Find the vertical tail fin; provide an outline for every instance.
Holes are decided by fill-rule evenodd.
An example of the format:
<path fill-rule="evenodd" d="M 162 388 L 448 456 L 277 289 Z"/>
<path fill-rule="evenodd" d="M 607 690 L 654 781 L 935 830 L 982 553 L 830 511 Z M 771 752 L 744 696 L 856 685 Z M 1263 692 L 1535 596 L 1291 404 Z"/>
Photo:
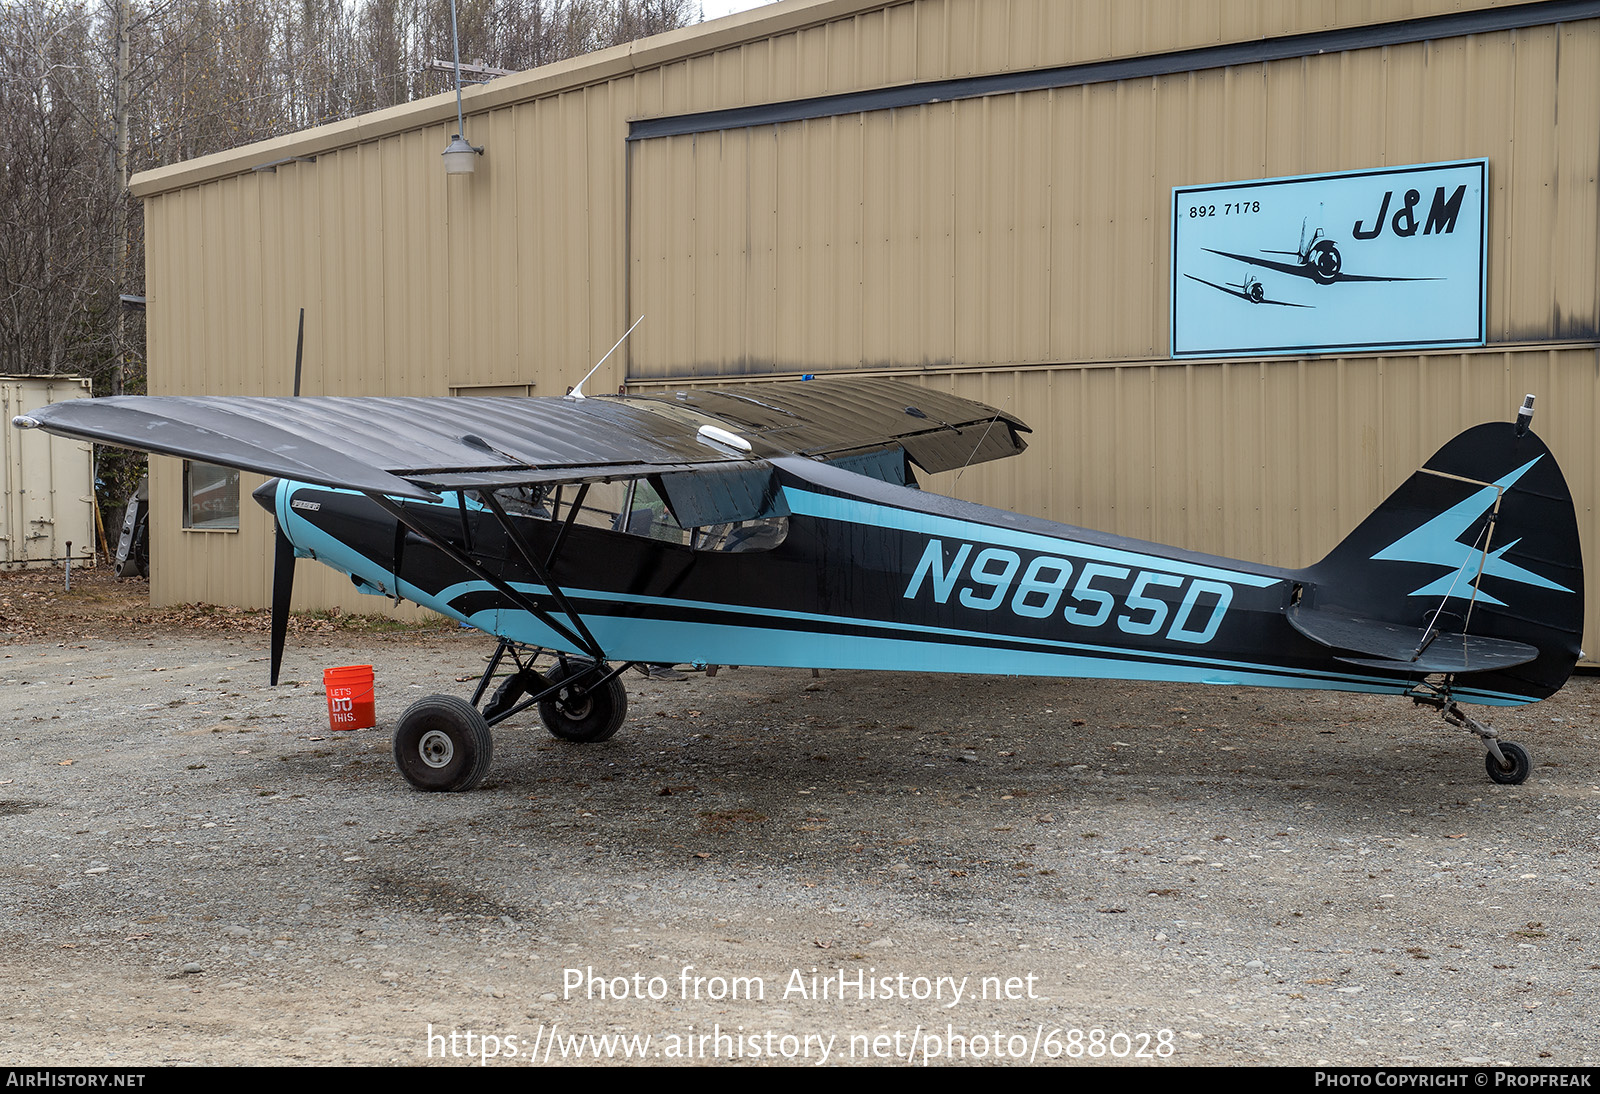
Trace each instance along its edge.
<path fill-rule="evenodd" d="M 1324 559 L 1305 572 L 1315 611 L 1418 632 L 1422 647 L 1438 639 L 1465 651 L 1481 639 L 1521 644 L 1538 652 L 1523 664 L 1456 672 L 1455 690 L 1462 698 L 1504 702 L 1532 701 L 1551 695 L 1565 683 L 1581 653 L 1584 602 L 1583 573 L 1576 513 L 1568 486 L 1551 452 L 1526 425 L 1532 409 L 1526 404 L 1516 423 L 1491 423 L 1471 428 L 1446 444 Z"/>

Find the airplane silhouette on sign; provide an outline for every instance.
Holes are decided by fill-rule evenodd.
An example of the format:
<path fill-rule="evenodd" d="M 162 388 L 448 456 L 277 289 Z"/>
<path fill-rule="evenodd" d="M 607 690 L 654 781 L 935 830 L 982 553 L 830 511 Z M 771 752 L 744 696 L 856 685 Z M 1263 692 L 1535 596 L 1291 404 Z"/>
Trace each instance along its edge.
<path fill-rule="evenodd" d="M 1337 243 L 1325 236 L 1322 228 L 1315 229 L 1307 241 L 1303 222 L 1300 242 L 1295 250 L 1264 250 L 1255 256 L 1204 248 L 1210 253 L 1312 280 L 1315 284 L 1326 285 L 1345 282 L 1401 282 L 1443 280 L 1435 277 L 1411 277 L 1343 273 L 1343 259 Z M 1286 262 L 1260 257 L 1275 254 L 1293 256 L 1296 261 Z"/>
<path fill-rule="evenodd" d="M 1268 299 L 1265 295 L 1265 290 L 1260 280 L 1250 275 L 1239 285 L 1227 284 L 1219 284 L 1185 273 L 1185 277 L 1217 289 L 1253 304 L 1265 304 L 1304 308 L 1314 307 L 1310 305 Z"/>

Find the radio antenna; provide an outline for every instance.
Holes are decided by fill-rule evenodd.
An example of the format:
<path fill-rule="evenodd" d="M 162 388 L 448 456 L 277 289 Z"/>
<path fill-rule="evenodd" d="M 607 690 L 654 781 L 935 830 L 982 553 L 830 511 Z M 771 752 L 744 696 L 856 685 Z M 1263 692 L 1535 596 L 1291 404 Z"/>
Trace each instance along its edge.
<path fill-rule="evenodd" d="M 296 350 L 293 389 L 293 395 L 297 397 L 300 395 L 302 361 L 303 357 L 304 325 L 305 310 L 303 306 L 299 311 L 299 321 Z"/>
<path fill-rule="evenodd" d="M 966 461 L 958 472 L 955 481 L 959 480 L 978 453 L 992 428 L 1004 411 L 998 408 L 994 415 L 989 421 Z M 1008 406 L 1012 397 L 1008 394 L 1006 402 Z"/>
<path fill-rule="evenodd" d="M 644 320 L 644 315 L 641 315 L 608 352 L 589 371 L 572 389 L 566 397 L 575 400 L 582 400 L 587 397 L 581 392 L 582 386 L 593 374 L 622 344 L 632 332 Z"/>

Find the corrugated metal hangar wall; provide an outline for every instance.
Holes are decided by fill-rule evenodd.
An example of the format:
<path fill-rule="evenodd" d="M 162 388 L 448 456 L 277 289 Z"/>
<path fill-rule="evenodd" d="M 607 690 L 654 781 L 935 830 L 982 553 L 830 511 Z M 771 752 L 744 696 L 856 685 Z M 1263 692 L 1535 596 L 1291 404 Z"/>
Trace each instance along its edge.
<path fill-rule="evenodd" d="M 146 200 L 151 393 L 286 394 L 292 382 L 296 309 L 306 307 L 306 394 L 563 393 L 639 315 L 646 321 L 588 390 L 716 383 L 809 373 L 906 373 L 1017 413 L 1036 428 L 1028 454 L 924 485 L 1003 507 L 1232 556 L 1298 566 L 1318 559 L 1441 443 L 1469 423 L 1510 417 L 1525 391 L 1540 394 L 1535 425 L 1561 459 L 1577 498 L 1587 558 L 1597 559 L 1595 428 L 1600 402 L 1600 3 L 1306 0 L 791 0 L 779 5 L 491 83 L 466 94 L 467 136 L 486 150 L 475 175 L 445 178 L 439 156 L 454 129 L 454 98 L 433 99 L 139 176 L 134 191 Z M 1466 350 L 1176 361 L 1169 352 L 1172 187 L 1465 159 L 1487 160 L 1487 345 Z M 152 599 L 265 604 L 271 553 L 267 516 L 246 501 L 237 535 L 182 529 L 178 463 L 159 459 L 152 475 Z M 297 589 L 300 604 L 381 605 L 307 571 Z M 1592 580 L 1587 650 L 1600 648 Z"/>

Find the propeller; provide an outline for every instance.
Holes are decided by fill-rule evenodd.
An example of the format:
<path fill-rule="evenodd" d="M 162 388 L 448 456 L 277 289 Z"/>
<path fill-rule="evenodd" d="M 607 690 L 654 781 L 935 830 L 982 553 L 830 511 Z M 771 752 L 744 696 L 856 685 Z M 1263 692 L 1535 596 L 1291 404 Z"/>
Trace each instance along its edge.
<path fill-rule="evenodd" d="M 268 480 L 251 494 L 261 506 L 274 514 L 274 555 L 270 634 L 270 683 L 274 686 L 278 683 L 286 636 L 295 565 L 294 547 L 277 520 L 275 505 L 279 479 Z"/>
<path fill-rule="evenodd" d="M 289 610 L 292 592 L 295 564 L 294 547 L 275 521 L 274 544 L 274 559 L 270 639 L 270 685 L 277 685 L 285 643 Z"/>
<path fill-rule="evenodd" d="M 275 477 L 253 492 L 253 496 L 274 516 L 274 557 L 270 636 L 270 685 L 277 686 L 284 649 L 293 583 L 295 558 L 293 546 L 278 521 L 276 513 L 276 497 L 278 481 Z M 305 308 L 299 310 L 293 393 L 297 398 L 300 394 L 304 340 Z"/>

